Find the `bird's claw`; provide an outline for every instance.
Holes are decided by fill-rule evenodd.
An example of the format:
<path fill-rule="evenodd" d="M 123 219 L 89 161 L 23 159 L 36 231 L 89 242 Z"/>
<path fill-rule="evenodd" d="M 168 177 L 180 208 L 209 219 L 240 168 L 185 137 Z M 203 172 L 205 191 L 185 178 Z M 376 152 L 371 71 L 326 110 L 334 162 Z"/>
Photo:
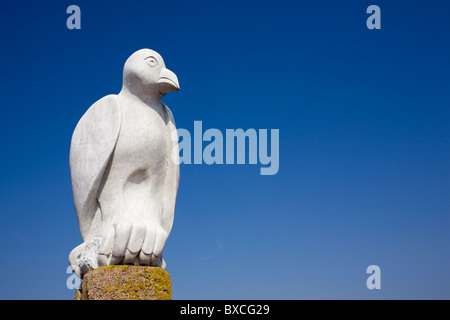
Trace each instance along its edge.
<path fill-rule="evenodd" d="M 98 253 L 98 262 L 99 266 L 123 264 L 128 264 L 154 266 L 165 268 L 165 263 L 162 257 L 163 253 L 163 249 L 168 236 L 168 233 L 160 226 L 149 225 L 138 222 L 123 221 L 111 227 L 105 237 L 101 247 Z"/>

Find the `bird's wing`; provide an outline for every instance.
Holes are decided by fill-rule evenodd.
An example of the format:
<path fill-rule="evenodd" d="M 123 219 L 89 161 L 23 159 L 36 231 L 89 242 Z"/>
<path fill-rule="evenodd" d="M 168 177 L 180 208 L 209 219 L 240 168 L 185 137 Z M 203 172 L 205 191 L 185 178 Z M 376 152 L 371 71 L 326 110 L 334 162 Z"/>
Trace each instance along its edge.
<path fill-rule="evenodd" d="M 169 145 L 167 155 L 167 169 L 164 188 L 164 206 L 162 218 L 162 227 L 169 235 L 173 224 L 174 214 L 179 183 L 180 173 L 179 160 L 178 136 L 173 115 L 169 108 L 163 103 L 165 112 L 167 124 L 167 128 L 169 137 Z"/>
<path fill-rule="evenodd" d="M 78 123 L 72 137 L 70 152 L 70 167 L 72 182 L 72 188 L 75 207 L 77 214 L 81 234 L 84 240 L 88 237 L 93 218 L 98 208 L 98 203 L 97 199 L 99 186 L 101 183 L 104 173 L 116 144 L 118 138 L 122 120 L 122 112 L 116 95 L 108 95 L 95 103 L 88 109 Z"/>

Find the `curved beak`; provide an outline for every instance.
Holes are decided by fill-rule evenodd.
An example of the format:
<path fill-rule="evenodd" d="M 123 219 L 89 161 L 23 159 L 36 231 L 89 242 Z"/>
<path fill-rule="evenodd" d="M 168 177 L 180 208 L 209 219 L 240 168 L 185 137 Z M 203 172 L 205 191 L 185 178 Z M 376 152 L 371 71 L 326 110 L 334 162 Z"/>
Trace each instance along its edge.
<path fill-rule="evenodd" d="M 166 68 L 162 68 L 158 81 L 158 84 L 160 92 L 164 95 L 169 92 L 176 91 L 180 89 L 179 83 L 177 77 L 173 72 Z"/>

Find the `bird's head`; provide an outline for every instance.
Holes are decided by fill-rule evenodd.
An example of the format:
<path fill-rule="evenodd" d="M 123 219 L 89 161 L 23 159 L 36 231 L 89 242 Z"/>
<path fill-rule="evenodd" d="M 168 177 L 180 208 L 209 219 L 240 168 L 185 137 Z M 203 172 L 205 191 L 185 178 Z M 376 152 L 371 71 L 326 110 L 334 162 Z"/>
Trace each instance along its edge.
<path fill-rule="evenodd" d="M 123 84 L 130 92 L 139 97 L 149 96 L 160 99 L 167 93 L 181 89 L 176 75 L 171 71 L 165 67 L 164 61 L 158 53 L 149 49 L 141 49 L 130 56 L 125 63 L 123 75 Z"/>

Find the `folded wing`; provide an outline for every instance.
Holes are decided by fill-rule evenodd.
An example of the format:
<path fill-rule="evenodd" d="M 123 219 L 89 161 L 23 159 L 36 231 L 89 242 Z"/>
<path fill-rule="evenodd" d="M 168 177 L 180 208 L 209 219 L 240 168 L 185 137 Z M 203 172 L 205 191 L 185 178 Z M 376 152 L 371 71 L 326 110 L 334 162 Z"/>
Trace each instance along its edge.
<path fill-rule="evenodd" d="M 180 173 L 179 160 L 178 136 L 173 115 L 169 108 L 164 104 L 163 104 L 166 117 L 168 138 L 167 169 L 164 188 L 164 205 L 162 217 L 162 227 L 169 235 L 173 224 L 174 214 L 179 183 Z"/>
<path fill-rule="evenodd" d="M 95 103 L 88 109 L 78 123 L 72 137 L 70 152 L 70 169 L 71 173 L 73 197 L 81 234 L 85 241 L 89 238 L 96 235 L 90 234 L 92 222 L 95 214 L 99 208 L 97 199 L 99 187 L 102 181 L 104 173 L 116 145 L 120 130 L 122 118 L 121 110 L 116 95 L 108 95 Z"/>

